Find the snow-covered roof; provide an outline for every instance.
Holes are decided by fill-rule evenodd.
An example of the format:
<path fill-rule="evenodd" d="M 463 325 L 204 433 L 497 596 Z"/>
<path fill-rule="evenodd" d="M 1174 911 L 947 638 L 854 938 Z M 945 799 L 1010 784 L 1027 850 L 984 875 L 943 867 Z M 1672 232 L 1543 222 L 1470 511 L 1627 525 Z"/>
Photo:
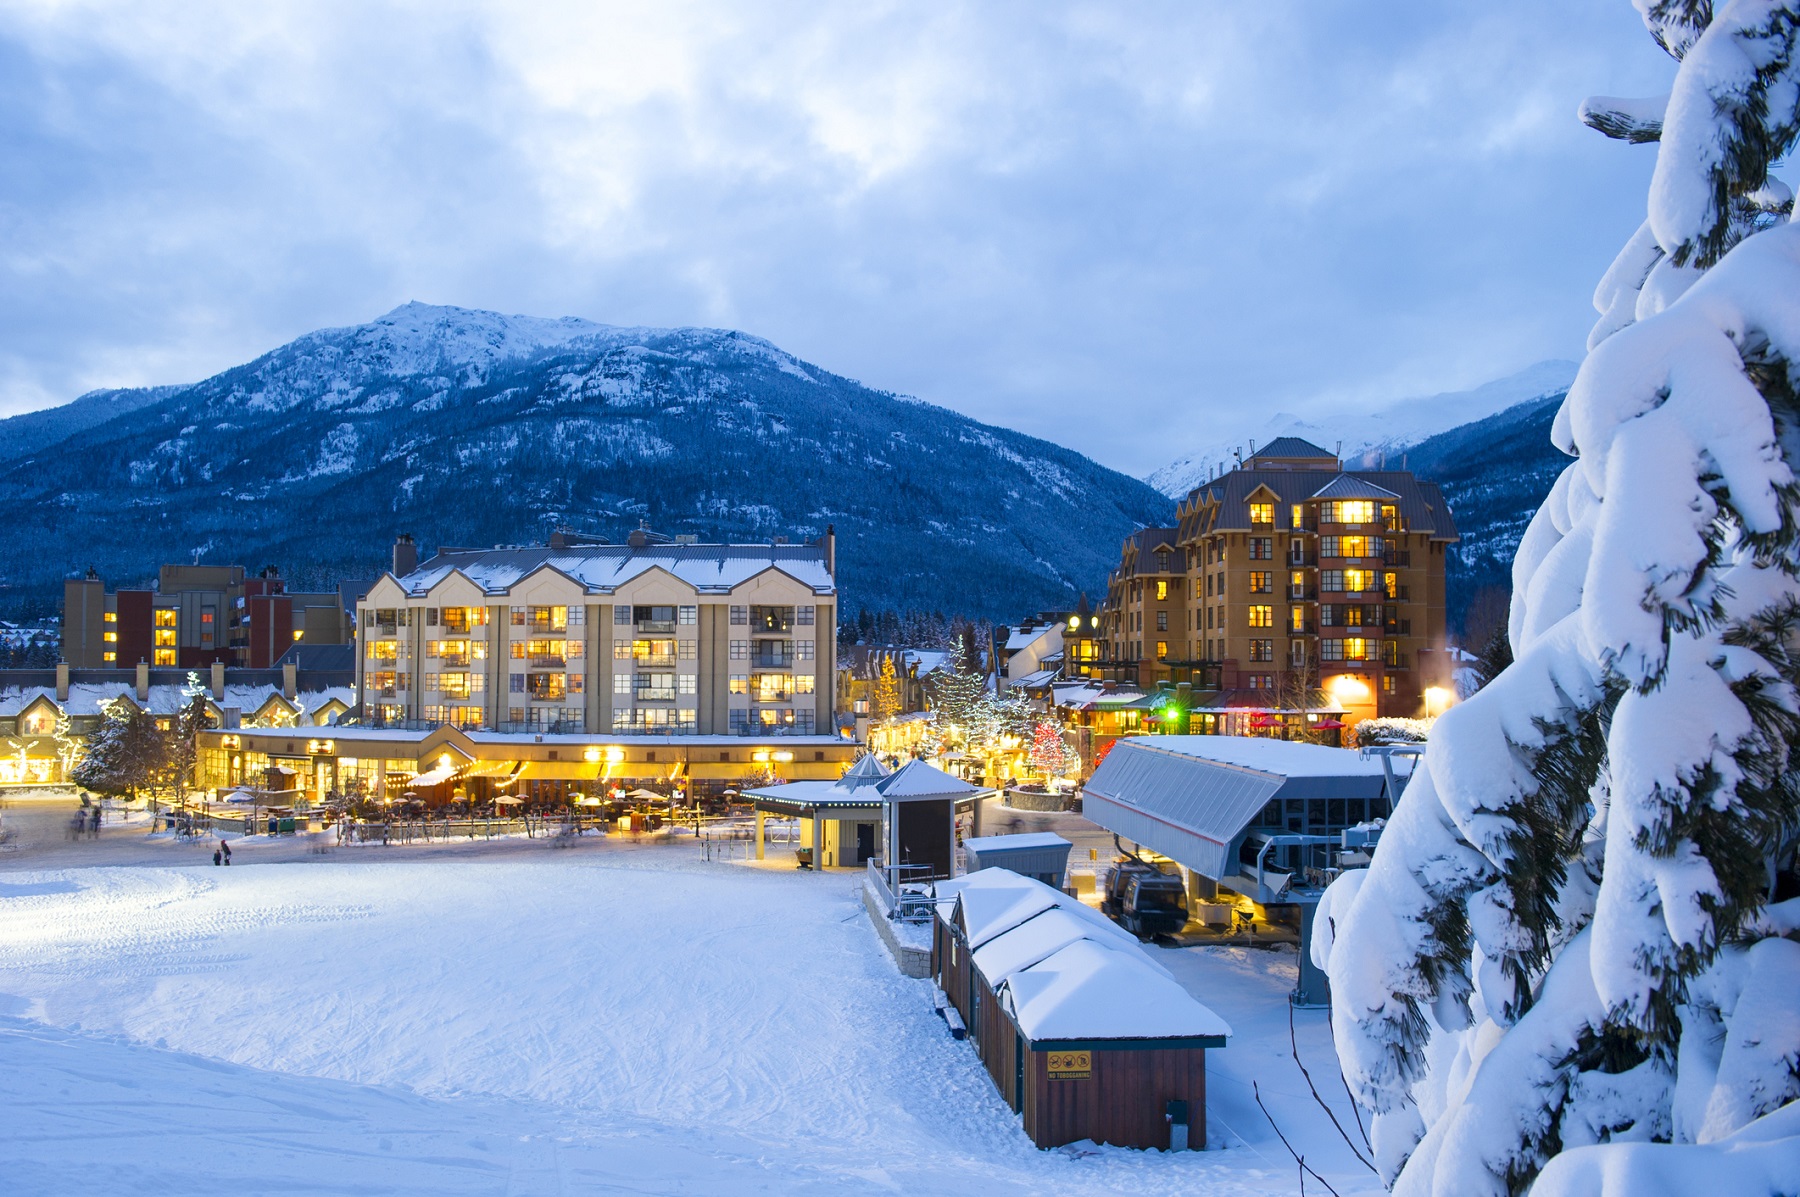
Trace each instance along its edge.
<path fill-rule="evenodd" d="M 1034 672 L 1011 682 L 1014 687 L 1034 687 L 1044 685 L 1053 681 L 1059 671 L 1051 667 Z"/>
<path fill-rule="evenodd" d="M 487 594 L 501 595 L 532 574 L 547 568 L 562 574 L 592 593 L 606 594 L 654 570 L 663 570 L 701 593 L 726 594 L 765 571 L 775 570 L 809 587 L 817 595 L 832 595 L 836 590 L 821 547 L 812 544 L 780 545 L 655 544 L 638 547 L 627 545 L 538 546 L 479 550 L 445 549 L 397 581 L 409 595 L 422 596 L 450 576 L 459 573 Z"/>
<path fill-rule="evenodd" d="M 889 772 L 871 752 L 859 758 L 834 784 L 837 788 L 850 792 L 865 786 L 875 785 L 888 776 Z"/>
<path fill-rule="evenodd" d="M 1055 685 L 1052 690 L 1053 700 L 1057 706 L 1070 706 L 1078 709 L 1101 703 L 1123 706 L 1139 702 L 1148 697 L 1144 691 L 1129 687 L 1117 687 L 1110 690 L 1100 683 L 1088 682 L 1074 682 L 1064 685 Z"/>
<path fill-rule="evenodd" d="M 182 686 L 154 685 L 150 687 L 148 700 L 141 702 L 137 699 L 135 684 L 121 683 L 71 683 L 67 701 L 58 701 L 54 687 L 8 687 L 0 690 L 0 717 L 17 715 L 38 698 L 44 698 L 74 717 L 101 715 L 105 706 L 122 699 L 155 715 L 173 715 L 179 713 L 185 703 Z"/>
<path fill-rule="evenodd" d="M 1383 776 L 1379 761 L 1365 758 L 1354 750 L 1260 737 L 1205 735 L 1160 735 L 1133 738 L 1126 742 L 1203 760 L 1255 770 L 1287 778 L 1312 777 Z"/>
<path fill-rule="evenodd" d="M 1282 436 L 1271 441 L 1260 450 L 1253 453 L 1250 459 L 1254 463 L 1258 458 L 1279 459 L 1337 459 L 1334 453 L 1300 437 Z"/>
<path fill-rule="evenodd" d="M 1043 625 L 1010 629 L 1005 647 L 1009 651 L 1017 651 L 1029 647 L 1034 643 L 1053 634 L 1060 634 L 1062 626 L 1059 622 Z"/>
<path fill-rule="evenodd" d="M 884 798 L 893 799 L 935 797 L 961 797 L 979 792 L 980 787 L 953 776 L 922 760 L 915 759 L 902 766 L 876 784 L 875 788 Z"/>
<path fill-rule="evenodd" d="M 966 848 L 972 846 L 982 850 L 1015 850 L 1066 847 L 1073 846 L 1064 837 L 1050 832 L 1037 832 L 1006 835 L 968 838 L 963 841 Z"/>
<path fill-rule="evenodd" d="M 1078 900 L 1033 879 L 1001 869 L 987 869 L 956 882 L 950 904 L 942 899 L 951 882 L 938 884 L 940 918 L 960 918 L 974 966 L 1010 1010 L 1019 1029 L 1032 1041 L 1119 1039 L 1225 1039 L 1231 1028 L 1213 1011 L 1192 997 L 1128 932 Z"/>
<path fill-rule="evenodd" d="M 1124 950 L 1087 938 L 1067 945 L 1048 958 L 1011 976 L 1005 983 L 1005 998 L 1020 1032 L 1033 1042 L 1069 1040 L 1207 1039 L 1221 1042 L 1233 1032 L 1218 1014 L 1197 1000 L 1169 975 L 1151 964 L 1139 950 Z"/>

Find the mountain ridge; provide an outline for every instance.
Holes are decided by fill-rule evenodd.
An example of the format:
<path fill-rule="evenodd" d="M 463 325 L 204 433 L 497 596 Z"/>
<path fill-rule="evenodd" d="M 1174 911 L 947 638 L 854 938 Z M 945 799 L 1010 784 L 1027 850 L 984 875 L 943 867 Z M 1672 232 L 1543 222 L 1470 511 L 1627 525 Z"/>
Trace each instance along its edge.
<path fill-rule="evenodd" d="M 1360 408 L 1348 414 L 1315 421 L 1286 411 L 1269 417 L 1252 441 L 1263 445 L 1280 436 L 1295 436 L 1339 453 L 1349 467 L 1374 468 L 1382 459 L 1438 434 L 1499 414 L 1519 404 L 1566 390 L 1579 366 L 1575 362 L 1553 359 L 1538 362 L 1513 374 L 1467 390 L 1397 400 L 1371 411 Z M 1195 450 L 1147 475 L 1145 482 L 1178 501 L 1218 469 L 1231 467 L 1235 453 L 1245 450 L 1249 438 L 1241 437 Z"/>
<path fill-rule="evenodd" d="M 836 525 L 844 608 L 916 607 L 999 617 L 1072 603 L 1077 591 L 1099 591 L 1122 538 L 1138 524 L 1167 520 L 1173 504 L 1151 489 L 1072 450 L 846 379 L 738 330 L 633 327 L 503 314 L 411 303 L 364 324 L 310 332 L 259 357 L 16 455 L 0 447 L 0 492 L 24 515 L 1 535 L 14 594 L 48 598 L 66 575 L 93 564 L 113 583 L 150 576 L 161 561 L 276 561 L 305 584 L 376 573 L 395 532 L 412 531 L 425 545 L 539 542 L 562 525 L 619 539 L 640 522 L 710 540 L 811 536 Z"/>

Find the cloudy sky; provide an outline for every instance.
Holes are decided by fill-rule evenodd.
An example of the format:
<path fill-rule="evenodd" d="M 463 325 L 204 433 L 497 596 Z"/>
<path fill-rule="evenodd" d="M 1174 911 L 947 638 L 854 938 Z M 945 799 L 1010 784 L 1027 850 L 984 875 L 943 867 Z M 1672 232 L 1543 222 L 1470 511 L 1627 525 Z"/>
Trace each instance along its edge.
<path fill-rule="evenodd" d="M 1255 417 L 1472 386 L 1546 358 L 1579 356 L 1598 275 L 1641 218 L 1652 151 L 1610 143 L 1574 120 L 1585 94 L 1655 94 L 1673 72 L 1624 0 L 1309 0 L 1051 3 L 690 4 L 238 3 L 109 4 L 0 0 L 0 415 L 63 402 L 92 387 L 198 380 L 315 328 L 362 322 L 410 299 L 614 323 L 740 327 L 834 371 L 1070 445 L 1138 475 Z"/>

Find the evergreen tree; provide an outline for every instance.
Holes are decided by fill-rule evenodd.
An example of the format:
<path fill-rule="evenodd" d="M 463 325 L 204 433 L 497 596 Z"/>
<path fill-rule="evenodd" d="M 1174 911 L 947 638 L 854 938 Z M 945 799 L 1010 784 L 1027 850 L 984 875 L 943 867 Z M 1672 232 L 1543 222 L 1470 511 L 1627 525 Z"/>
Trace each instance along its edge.
<path fill-rule="evenodd" d="M 177 803 L 184 801 L 187 790 L 192 783 L 198 756 L 198 734 L 212 726 L 212 719 L 207 706 L 207 692 L 197 673 L 190 672 L 183 690 L 184 704 L 175 724 L 168 747 L 170 773 Z"/>
<path fill-rule="evenodd" d="M 1588 101 L 1583 119 L 1611 137 L 1660 142 L 1646 221 L 1600 282 L 1592 350 L 1559 413 L 1552 436 L 1574 459 L 1529 527 L 1516 557 L 1508 639 L 1517 659 L 1480 692 L 1444 715 L 1367 871 L 1347 874 L 1326 891 L 1311 952 L 1331 972 L 1336 1045 L 1352 1092 L 1373 1112 L 1377 1159 L 1398 1193 L 1455 1195 L 1637 1193 L 1668 1175 L 1706 1175 L 1709 1193 L 1766 1193 L 1798 1149 L 1793 1108 L 1768 1121 L 1715 1172 L 1708 1146 L 1800 1097 L 1800 946 L 1795 854 L 1800 792 L 1789 754 L 1800 734 L 1800 491 L 1791 455 L 1800 453 L 1800 230 L 1786 224 L 1792 196 L 1767 173 L 1800 133 L 1800 15 L 1793 0 L 1637 0 L 1655 39 L 1679 62 L 1672 94 L 1664 101 Z"/>

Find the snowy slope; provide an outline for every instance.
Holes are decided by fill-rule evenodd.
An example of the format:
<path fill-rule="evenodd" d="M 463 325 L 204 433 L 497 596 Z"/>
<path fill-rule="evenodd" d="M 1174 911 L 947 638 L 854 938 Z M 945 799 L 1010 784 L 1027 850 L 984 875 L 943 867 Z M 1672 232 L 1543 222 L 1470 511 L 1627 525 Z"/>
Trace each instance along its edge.
<path fill-rule="evenodd" d="M 1163 493 L 1178 499 L 1219 470 L 1232 467 L 1234 450 L 1247 453 L 1251 442 L 1259 447 L 1280 436 L 1298 436 L 1333 451 L 1340 443 L 1345 459 L 1375 465 L 1384 452 L 1390 455 L 1458 426 L 1490 417 L 1518 404 L 1568 387 L 1578 367 L 1575 362 L 1553 360 L 1536 363 L 1516 374 L 1470 390 L 1402 400 L 1370 412 L 1358 405 L 1340 414 L 1308 417 L 1282 412 L 1233 439 L 1211 443 L 1152 473 L 1145 481 Z"/>
<path fill-rule="evenodd" d="M 645 519 L 659 531 L 714 540 L 812 537 L 835 525 L 845 604 L 1002 616 L 1060 606 L 1102 586 L 1124 534 L 1171 513 L 1159 493 L 1070 450 L 859 384 L 802 362 L 763 339 L 724 329 L 615 327 L 576 319 L 550 320 L 412 303 L 365 325 L 319 331 L 57 444 L 40 444 L 0 469 L 0 495 L 27 514 L 0 533 L 5 583 L 52 603 L 68 570 L 92 564 L 110 581 L 130 583 L 201 548 L 205 562 L 275 563 L 301 584 L 374 575 L 397 532 L 413 532 L 425 547 L 542 542 L 558 525 L 619 539 Z"/>
<path fill-rule="evenodd" d="M 1035 1150 L 966 1043 L 954 1042 L 932 1012 L 928 984 L 899 976 L 854 897 L 862 878 L 702 863 L 688 850 L 610 841 L 562 852 L 525 840 L 477 860 L 453 847 L 343 850 L 323 862 L 256 865 L 257 848 L 240 841 L 236 867 L 93 868 L 0 874 L 0 1145 L 9 1193 L 123 1192 L 770 1193 L 921 1193 L 981 1196 L 1289 1192 L 1295 1169 L 1249 1091 L 1254 1079 L 1283 1130 L 1345 1197 L 1379 1190 L 1332 1130 L 1289 1057 L 1286 992 L 1292 983 L 1292 952 L 1166 952 L 1179 978 L 1234 1025 L 1232 1045 L 1208 1054 L 1213 1138 L 1227 1149 L 1172 1157 L 1159 1152 Z M 1300 1013 L 1299 1048 L 1314 1069 L 1330 1064 L 1323 1014 Z M 170 863 L 196 859 L 195 849 L 168 845 Z"/>

